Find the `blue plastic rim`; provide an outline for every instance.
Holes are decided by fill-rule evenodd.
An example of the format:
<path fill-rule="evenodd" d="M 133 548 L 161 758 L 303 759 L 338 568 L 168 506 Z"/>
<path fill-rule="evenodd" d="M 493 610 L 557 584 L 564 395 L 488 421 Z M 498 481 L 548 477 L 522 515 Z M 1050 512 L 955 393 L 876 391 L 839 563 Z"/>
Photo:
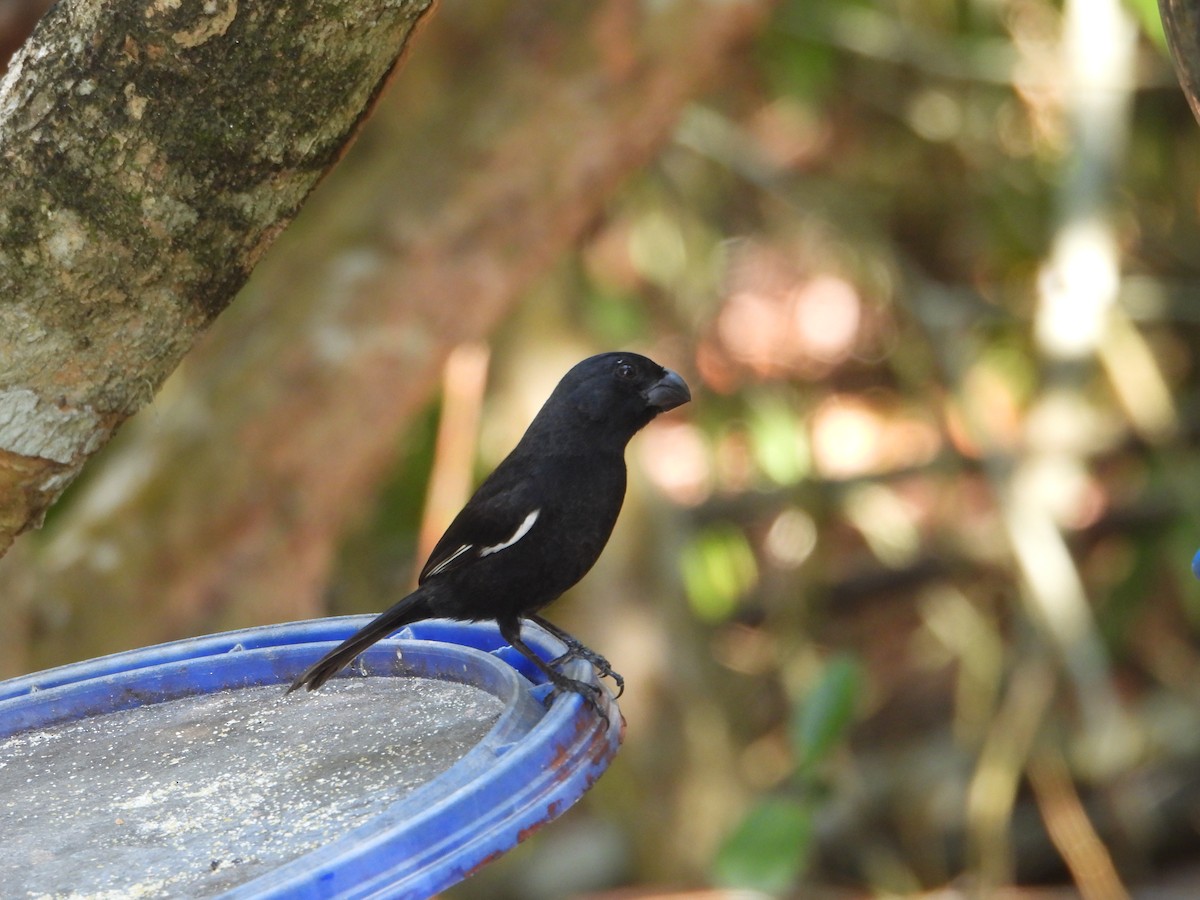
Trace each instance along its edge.
<path fill-rule="evenodd" d="M 220 896 L 228 898 L 305 898 L 428 897 L 458 882 L 570 808 L 606 769 L 621 743 L 624 721 L 611 697 L 601 718 L 576 694 L 549 695 L 542 673 L 505 643 L 493 624 L 431 620 L 408 626 L 361 657 L 372 678 L 411 674 L 466 682 L 499 698 L 506 707 L 484 739 L 441 775 L 391 805 L 379 816 L 319 849 L 299 857 Z M 372 618 L 351 616 L 248 629 L 175 642 L 94 659 L 0 682 L 0 737 L 74 720 L 184 697 L 258 685 L 289 683 L 298 673 Z M 530 626 L 522 636 L 544 659 L 554 658 L 566 649 L 556 639 Z M 575 660 L 565 671 L 572 677 L 597 684 L 591 665 Z"/>

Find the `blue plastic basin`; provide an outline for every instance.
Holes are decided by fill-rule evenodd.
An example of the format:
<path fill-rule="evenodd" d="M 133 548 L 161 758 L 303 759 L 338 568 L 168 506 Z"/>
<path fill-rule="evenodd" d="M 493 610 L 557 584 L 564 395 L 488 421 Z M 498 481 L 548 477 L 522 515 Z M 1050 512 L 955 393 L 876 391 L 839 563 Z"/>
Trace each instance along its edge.
<path fill-rule="evenodd" d="M 504 709 L 484 738 L 449 768 L 349 832 L 226 891 L 223 897 L 427 897 L 461 880 L 570 807 L 604 771 L 620 744 L 623 723 L 615 703 L 607 703 L 608 717 L 600 717 L 575 694 L 556 695 L 547 709 L 548 689 L 536 668 L 505 644 L 494 625 L 435 620 L 414 624 L 365 652 L 361 669 L 342 676 L 400 677 L 411 675 L 469 684 L 499 699 Z M 287 685 L 295 675 L 371 618 L 360 615 L 249 629 L 170 643 L 100 658 L 0 682 L 0 738 L 37 732 L 50 726 L 179 699 L 265 685 Z M 560 642 L 532 627 L 524 635 L 530 646 L 549 660 L 564 650 Z M 577 660 L 566 669 L 572 677 L 595 682 L 592 666 Z M 287 702 L 304 703 L 311 698 L 297 692 Z"/>

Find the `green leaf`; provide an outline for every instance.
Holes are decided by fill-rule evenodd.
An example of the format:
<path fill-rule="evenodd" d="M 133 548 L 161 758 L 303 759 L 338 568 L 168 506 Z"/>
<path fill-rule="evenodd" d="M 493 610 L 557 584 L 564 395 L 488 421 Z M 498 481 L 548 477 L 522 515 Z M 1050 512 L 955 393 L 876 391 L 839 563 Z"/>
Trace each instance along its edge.
<path fill-rule="evenodd" d="M 754 456 L 760 470 L 776 484 L 789 485 L 800 481 L 809 473 L 810 453 L 797 414 L 783 398 L 772 396 L 762 396 L 751 400 L 748 423 Z"/>
<path fill-rule="evenodd" d="M 861 684 L 861 671 L 858 662 L 847 654 L 829 661 L 814 687 L 797 705 L 791 720 L 791 737 L 799 771 L 804 773 L 823 760 L 845 731 L 853 716 Z"/>
<path fill-rule="evenodd" d="M 812 831 L 812 814 L 808 804 L 796 797 L 766 797 L 753 807 L 719 850 L 714 865 L 714 878 L 719 884 L 780 894 L 795 884 L 807 865 Z"/>
<path fill-rule="evenodd" d="M 741 597 L 755 585 L 758 575 L 757 564 L 750 544 L 740 529 L 728 524 L 721 524 L 708 529 L 684 547 L 680 561 L 682 575 L 689 602 L 698 617 L 707 622 L 721 621 L 733 614 Z"/>

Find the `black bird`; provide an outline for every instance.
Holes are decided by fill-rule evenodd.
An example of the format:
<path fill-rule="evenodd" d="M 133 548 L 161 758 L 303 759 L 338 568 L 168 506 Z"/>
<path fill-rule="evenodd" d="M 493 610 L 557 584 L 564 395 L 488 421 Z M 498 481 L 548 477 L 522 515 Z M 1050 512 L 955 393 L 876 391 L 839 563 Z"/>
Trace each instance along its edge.
<path fill-rule="evenodd" d="M 434 548 L 419 577 L 418 587 L 301 674 L 288 690 L 318 688 L 367 647 L 408 624 L 431 617 L 496 621 L 503 639 L 540 669 L 557 690 L 577 691 L 594 707 L 600 691 L 593 685 L 563 676 L 555 667 L 572 658 L 585 658 L 623 689 L 623 681 L 603 658 L 536 613 L 578 582 L 592 567 L 609 539 L 621 508 L 626 486 L 625 447 L 632 436 L 659 414 L 690 401 L 690 392 L 682 377 L 645 357 L 629 352 L 609 352 L 582 360 L 563 377 L 516 446 L 474 493 Z M 521 621 L 528 617 L 567 644 L 567 652 L 551 662 L 544 661 L 521 640 Z"/>

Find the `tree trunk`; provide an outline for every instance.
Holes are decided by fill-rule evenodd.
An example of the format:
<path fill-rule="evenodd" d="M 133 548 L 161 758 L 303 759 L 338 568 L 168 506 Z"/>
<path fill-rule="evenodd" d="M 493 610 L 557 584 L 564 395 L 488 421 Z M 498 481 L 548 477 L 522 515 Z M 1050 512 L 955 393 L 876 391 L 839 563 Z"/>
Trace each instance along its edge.
<path fill-rule="evenodd" d="M 396 64 L 400 52 L 432 0 L 295 0 L 281 4 L 130 2 L 63 0 L 48 12 L 12 63 L 0 89 L 0 497 L 0 553 L 7 549 L 16 534 L 38 524 L 51 503 L 127 417 L 145 404 L 211 321 L 229 303 L 259 258 L 344 149 Z"/>

